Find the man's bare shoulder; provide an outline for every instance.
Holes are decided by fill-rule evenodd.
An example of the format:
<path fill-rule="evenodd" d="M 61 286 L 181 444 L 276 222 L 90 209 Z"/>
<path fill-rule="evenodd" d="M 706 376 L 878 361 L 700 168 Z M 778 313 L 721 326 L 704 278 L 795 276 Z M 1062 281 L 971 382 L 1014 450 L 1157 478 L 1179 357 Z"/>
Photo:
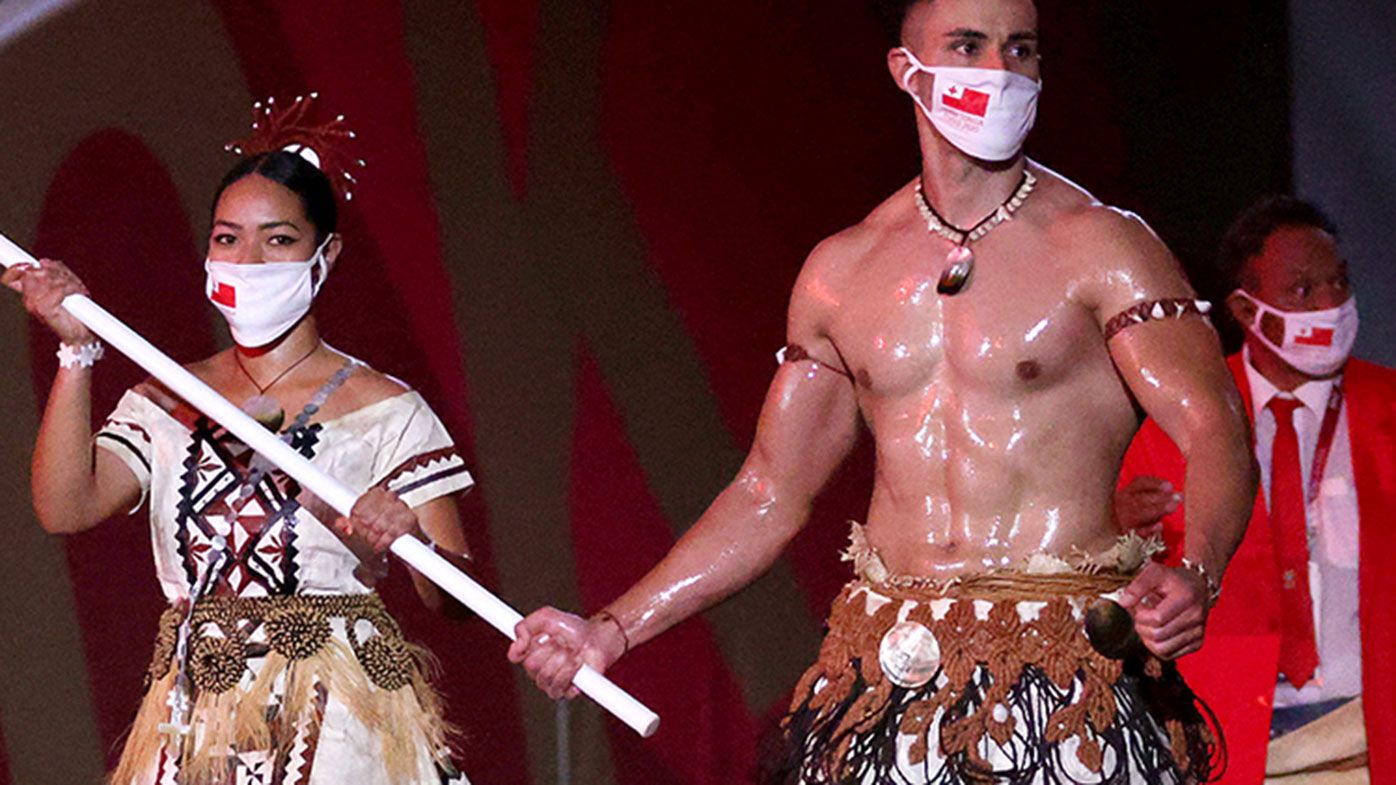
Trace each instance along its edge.
<path fill-rule="evenodd" d="M 810 253 L 802 269 L 800 277 L 801 284 L 828 287 L 843 283 L 855 274 L 860 265 L 892 234 L 903 228 L 912 210 L 909 195 L 911 186 L 907 185 L 888 197 L 859 222 L 823 239 Z"/>
<path fill-rule="evenodd" d="M 1106 204 L 1079 186 L 1051 170 L 1041 168 L 1042 190 L 1048 210 L 1040 214 L 1044 230 L 1060 261 L 1079 274 L 1079 279 L 1091 283 L 1081 291 L 1094 301 L 1117 299 L 1123 292 L 1108 296 L 1101 289 L 1128 289 L 1127 299 L 1190 295 L 1181 267 L 1161 239 L 1138 214 Z"/>
<path fill-rule="evenodd" d="M 1104 203 L 1082 187 L 1053 170 L 1034 163 L 1033 170 L 1039 175 L 1039 184 L 1032 198 L 1045 205 L 1045 209 L 1036 212 L 1037 220 L 1049 233 L 1053 242 L 1090 251 L 1143 249 L 1152 244 L 1162 244 L 1138 214 Z"/>
<path fill-rule="evenodd" d="M 882 244 L 896 232 L 904 228 L 912 208 L 909 196 L 911 185 L 907 185 L 888 197 L 859 222 L 823 239 L 809 254 L 801 269 L 791 297 L 789 326 L 792 339 L 807 340 L 812 337 L 827 337 L 841 305 L 846 301 L 859 272 Z"/>
<path fill-rule="evenodd" d="M 863 222 L 844 229 L 821 240 L 809 254 L 801 269 L 799 280 L 802 284 L 811 285 L 818 281 L 824 285 L 843 280 L 854 272 L 859 263 L 867 254 L 873 244 L 873 234 Z"/>

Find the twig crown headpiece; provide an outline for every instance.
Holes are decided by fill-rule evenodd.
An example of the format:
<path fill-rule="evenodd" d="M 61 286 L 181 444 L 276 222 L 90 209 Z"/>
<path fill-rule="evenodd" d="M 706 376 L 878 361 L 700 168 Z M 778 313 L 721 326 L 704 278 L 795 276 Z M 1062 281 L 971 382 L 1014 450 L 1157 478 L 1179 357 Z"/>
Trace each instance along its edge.
<path fill-rule="evenodd" d="M 331 121 L 312 126 L 305 119 L 319 94 L 313 92 L 298 97 L 288 106 L 278 107 L 273 96 L 255 103 L 252 112 L 251 132 L 248 136 L 225 145 L 225 149 L 239 155 L 254 156 L 282 150 L 299 155 L 324 173 L 333 187 L 345 201 L 352 200 L 357 181 L 352 170 L 365 168 L 365 160 L 353 158 L 344 148 L 347 142 L 358 136 L 344 125 L 345 115 L 338 115 Z"/>

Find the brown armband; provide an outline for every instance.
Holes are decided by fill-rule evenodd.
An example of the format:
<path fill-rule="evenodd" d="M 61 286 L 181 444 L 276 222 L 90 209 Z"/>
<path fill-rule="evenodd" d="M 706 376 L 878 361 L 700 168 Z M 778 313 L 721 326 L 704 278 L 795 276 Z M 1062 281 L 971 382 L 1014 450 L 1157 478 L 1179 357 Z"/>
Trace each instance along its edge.
<path fill-rule="evenodd" d="M 1141 302 L 1132 306 L 1110 318 L 1104 328 L 1104 338 L 1108 341 L 1124 329 L 1144 322 L 1171 318 L 1178 319 L 1188 316 L 1197 316 L 1205 318 L 1212 308 L 1212 304 L 1204 300 L 1188 298 L 1168 298 Z"/>
<path fill-rule="evenodd" d="M 782 365 L 795 362 L 808 361 L 820 368 L 826 368 L 852 381 L 852 375 L 835 364 L 823 361 L 813 356 L 803 347 L 798 344 L 789 344 L 775 353 L 778 364 Z"/>

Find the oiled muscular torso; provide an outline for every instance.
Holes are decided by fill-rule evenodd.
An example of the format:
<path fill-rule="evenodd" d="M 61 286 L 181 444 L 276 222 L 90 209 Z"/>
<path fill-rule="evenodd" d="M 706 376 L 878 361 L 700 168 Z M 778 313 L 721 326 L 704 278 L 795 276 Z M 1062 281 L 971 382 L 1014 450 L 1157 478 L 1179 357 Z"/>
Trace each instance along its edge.
<path fill-rule="evenodd" d="M 837 306 L 826 333 L 854 380 L 859 407 L 876 443 L 877 469 L 867 533 L 894 572 L 941 576 L 1018 564 L 1037 551 L 1060 555 L 1104 550 L 1115 535 L 1111 514 L 1112 492 L 1121 457 L 1139 422 L 1132 401 L 1110 358 L 1100 324 L 1112 314 L 1099 314 L 1087 294 L 1111 273 L 1111 259 L 1091 259 L 1054 225 L 1056 212 L 1077 208 L 1085 196 L 1064 181 L 1048 181 L 1037 211 L 1027 211 L 975 243 L 976 265 L 970 285 L 953 297 L 935 292 L 948 244 L 929 235 L 913 214 L 910 193 L 898 193 L 869 220 L 874 228 L 836 274 Z"/>

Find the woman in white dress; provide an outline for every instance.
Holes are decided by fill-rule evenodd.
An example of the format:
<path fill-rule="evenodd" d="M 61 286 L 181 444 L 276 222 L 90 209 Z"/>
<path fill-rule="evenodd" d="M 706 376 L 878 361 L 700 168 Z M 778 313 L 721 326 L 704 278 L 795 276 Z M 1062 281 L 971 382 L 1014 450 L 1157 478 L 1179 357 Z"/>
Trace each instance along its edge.
<path fill-rule="evenodd" d="M 465 782 L 452 763 L 440 702 L 422 674 L 421 651 L 408 644 L 372 589 L 386 569 L 386 546 L 398 536 L 415 533 L 458 562 L 467 550 L 452 496 L 471 486 L 471 478 L 440 421 L 417 393 L 323 343 L 310 303 L 345 248 L 336 228 L 336 193 L 320 162 L 333 160 L 335 142 L 349 135 L 335 126 L 296 127 L 306 108 L 298 103 L 290 117 L 259 111 L 260 129 L 215 194 L 207 257 L 208 297 L 227 319 L 237 345 L 188 367 L 196 376 L 256 416 L 317 465 L 362 495 L 350 519 L 340 518 L 218 426 L 152 380 L 130 389 L 95 435 L 90 420 L 90 380 L 102 352 L 96 338 L 58 305 L 65 295 L 86 290 L 70 270 L 57 261 L 10 269 L 2 279 L 61 340 L 60 360 L 33 457 L 34 506 L 43 527 L 53 533 L 75 533 L 148 502 L 156 572 L 168 601 L 149 670 L 146 692 L 112 781 L 118 785 L 160 783 L 294 785 Z M 414 572 L 416 590 L 427 605 L 451 614 L 460 608 Z"/>

